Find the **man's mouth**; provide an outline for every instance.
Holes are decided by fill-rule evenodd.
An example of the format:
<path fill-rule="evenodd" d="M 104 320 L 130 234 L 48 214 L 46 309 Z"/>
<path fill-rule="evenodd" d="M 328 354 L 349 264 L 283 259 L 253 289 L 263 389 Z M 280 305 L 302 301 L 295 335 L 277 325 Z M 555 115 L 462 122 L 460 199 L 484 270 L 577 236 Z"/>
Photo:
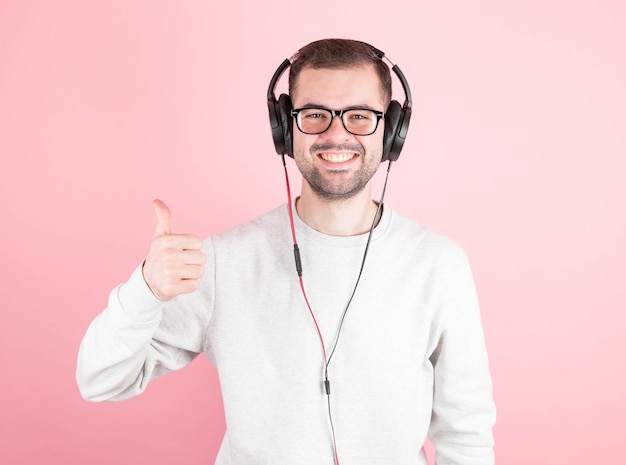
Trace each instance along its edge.
<path fill-rule="evenodd" d="M 342 163 L 348 161 L 357 156 L 357 154 L 353 153 L 320 153 L 319 156 L 325 161 L 333 163 Z"/>

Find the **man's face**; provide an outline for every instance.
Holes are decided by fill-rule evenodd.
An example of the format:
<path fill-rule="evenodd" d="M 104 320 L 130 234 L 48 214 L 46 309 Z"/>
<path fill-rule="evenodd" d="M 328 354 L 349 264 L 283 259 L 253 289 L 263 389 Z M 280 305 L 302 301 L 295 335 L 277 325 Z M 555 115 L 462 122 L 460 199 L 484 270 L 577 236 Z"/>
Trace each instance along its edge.
<path fill-rule="evenodd" d="M 346 131 L 339 116 L 335 116 L 329 129 L 320 134 L 311 135 L 305 134 L 298 130 L 294 120 L 293 145 L 295 161 L 304 178 L 314 192 L 321 198 L 329 201 L 349 199 L 364 189 L 378 168 L 382 154 L 384 127 L 384 120 L 381 120 L 375 132 L 367 136 L 357 136 Z M 385 112 L 384 101 L 380 80 L 373 66 L 365 66 L 342 69 L 318 69 L 306 68 L 302 70 L 297 79 L 295 91 L 291 97 L 294 108 L 313 107 L 340 110 L 348 108 L 358 108 L 369 109 Z"/>

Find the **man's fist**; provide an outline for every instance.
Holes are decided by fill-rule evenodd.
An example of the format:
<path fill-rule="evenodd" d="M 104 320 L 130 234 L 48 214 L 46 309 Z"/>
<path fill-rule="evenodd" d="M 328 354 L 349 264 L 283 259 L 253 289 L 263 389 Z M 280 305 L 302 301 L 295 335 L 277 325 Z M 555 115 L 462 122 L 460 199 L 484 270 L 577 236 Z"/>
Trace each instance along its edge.
<path fill-rule="evenodd" d="M 154 295 L 160 300 L 168 301 L 180 294 L 193 292 L 199 287 L 199 280 L 204 272 L 203 266 L 206 260 L 206 256 L 202 251 L 203 241 L 200 237 L 190 234 L 171 234 L 171 212 L 165 203 L 158 199 L 153 201 L 157 223 L 149 252 L 144 262 L 143 269 L 144 279 Z"/>

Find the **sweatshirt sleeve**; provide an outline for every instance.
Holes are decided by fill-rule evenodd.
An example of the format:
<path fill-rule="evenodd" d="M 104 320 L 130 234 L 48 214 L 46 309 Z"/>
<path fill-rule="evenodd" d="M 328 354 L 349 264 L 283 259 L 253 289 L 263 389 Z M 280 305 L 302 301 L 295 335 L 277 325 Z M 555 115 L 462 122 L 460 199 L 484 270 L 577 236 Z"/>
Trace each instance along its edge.
<path fill-rule="evenodd" d="M 193 293 L 180 295 L 168 302 L 162 302 L 153 295 L 144 280 L 141 265 L 134 271 L 127 282 L 118 286 L 110 293 L 106 309 L 91 322 L 79 348 L 76 378 L 80 392 L 84 399 L 92 401 L 117 401 L 132 397 L 144 391 L 150 381 L 170 371 L 180 369 L 192 361 L 203 350 L 204 338 L 212 310 L 214 281 L 212 243 L 206 239 L 204 248 L 207 255 L 207 265 L 198 290 Z"/>
<path fill-rule="evenodd" d="M 432 419 L 429 436 L 435 448 L 437 465 L 492 465 L 494 461 L 492 428 L 495 422 L 495 406 L 492 395 L 492 386 L 476 291 L 466 255 L 461 252 L 450 265 L 451 272 L 446 274 L 446 280 L 441 298 L 443 321 L 438 346 L 431 359 L 434 367 L 434 391 Z"/>

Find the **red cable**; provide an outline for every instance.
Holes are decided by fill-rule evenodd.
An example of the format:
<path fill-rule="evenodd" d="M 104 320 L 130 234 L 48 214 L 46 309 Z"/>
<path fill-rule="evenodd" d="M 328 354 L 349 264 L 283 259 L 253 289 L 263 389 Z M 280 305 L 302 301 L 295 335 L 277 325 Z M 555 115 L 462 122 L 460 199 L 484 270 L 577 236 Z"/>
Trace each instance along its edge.
<path fill-rule="evenodd" d="M 327 396 L 330 395 L 329 387 L 327 355 L 325 345 L 321 331 L 307 296 L 304 286 L 302 275 L 300 270 L 298 270 L 299 279 L 301 290 L 311 317 L 313 321 L 320 341 L 323 354 L 324 364 L 324 373 Z M 288 173 L 284 157 L 283 154 L 283 164 L 285 172 L 288 200 L 288 209 L 291 229 L 294 246 L 294 251 L 299 254 L 293 215 L 292 201 Z M 334 427 L 332 427 L 332 415 L 331 418 L 331 428 L 333 444 L 333 450 L 335 461 L 335 465 L 339 465 L 339 461 Z M 296 257 L 296 262 L 298 263 L 300 257 Z M 329 416 L 330 414 L 330 402 L 329 405 Z"/>
<path fill-rule="evenodd" d="M 299 277 L 300 285 L 307 307 L 314 323 L 319 337 L 323 353 L 324 361 L 324 383 L 327 396 L 330 423 L 332 436 L 335 465 L 339 465 L 339 460 L 334 426 L 333 424 L 330 397 L 330 383 L 328 377 L 328 367 L 331 360 L 327 357 L 325 345 L 322 334 L 308 299 L 303 283 L 301 261 L 296 236 L 294 221 L 289 179 L 284 155 L 283 153 L 282 159 L 285 172 L 288 200 L 288 207 L 290 223 L 294 246 L 294 254 L 296 262 L 296 269 Z M 339 337 L 344 320 L 351 302 L 356 292 L 363 270 L 373 232 L 377 222 L 382 212 L 382 208 L 389 174 L 392 162 L 390 160 L 388 166 L 382 193 L 378 205 L 369 233 L 358 277 L 354 289 L 342 316 L 337 336 L 331 351 L 330 357 L 332 357 L 339 341 Z"/>
<path fill-rule="evenodd" d="M 325 345 L 321 331 L 310 304 L 305 290 L 302 276 L 300 274 L 299 279 L 300 285 L 307 307 L 315 325 L 321 344 L 324 358 L 325 376 L 327 382 L 328 380 L 326 368 L 327 364 L 327 358 Z M 293 216 L 292 201 L 290 186 L 286 164 L 284 166 L 288 198 L 288 208 L 292 235 L 294 247 L 298 247 Z"/>

